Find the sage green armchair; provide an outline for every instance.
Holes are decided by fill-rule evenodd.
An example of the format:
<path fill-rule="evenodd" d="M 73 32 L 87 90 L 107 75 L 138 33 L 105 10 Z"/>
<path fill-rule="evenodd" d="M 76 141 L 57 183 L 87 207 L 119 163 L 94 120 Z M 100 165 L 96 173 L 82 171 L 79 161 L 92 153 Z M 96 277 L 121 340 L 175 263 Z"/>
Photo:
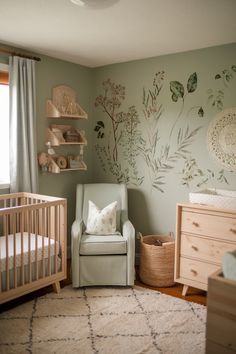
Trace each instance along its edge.
<path fill-rule="evenodd" d="M 76 219 L 72 226 L 71 242 L 72 260 L 72 287 L 78 287 L 100 285 L 110 285 L 133 286 L 134 282 L 135 232 L 134 227 L 128 219 L 128 212 L 127 189 L 125 184 L 97 183 L 99 184 L 78 184 L 76 194 Z M 106 235 L 89 235 L 85 233 L 88 211 L 88 200 L 93 201 L 100 209 L 117 200 L 116 227 L 120 234 Z"/>

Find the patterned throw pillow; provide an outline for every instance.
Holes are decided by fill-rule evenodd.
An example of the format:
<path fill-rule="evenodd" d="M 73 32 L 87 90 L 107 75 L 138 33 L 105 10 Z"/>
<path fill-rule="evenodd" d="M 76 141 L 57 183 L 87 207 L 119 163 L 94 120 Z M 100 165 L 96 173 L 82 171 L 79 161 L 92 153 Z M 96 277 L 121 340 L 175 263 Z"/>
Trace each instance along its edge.
<path fill-rule="evenodd" d="M 116 232 L 116 217 L 117 201 L 114 202 L 108 205 L 104 208 L 101 210 L 90 200 L 89 199 L 88 212 L 87 227 L 85 232 L 88 234 L 104 235 L 113 234 L 117 234 L 120 232 Z"/>

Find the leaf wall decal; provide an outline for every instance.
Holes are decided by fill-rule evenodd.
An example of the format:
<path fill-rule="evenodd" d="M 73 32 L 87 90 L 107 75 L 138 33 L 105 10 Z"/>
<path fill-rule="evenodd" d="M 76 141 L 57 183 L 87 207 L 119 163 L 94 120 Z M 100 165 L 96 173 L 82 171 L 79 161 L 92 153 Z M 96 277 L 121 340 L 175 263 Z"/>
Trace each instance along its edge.
<path fill-rule="evenodd" d="M 191 74 L 188 80 L 187 85 L 187 89 L 188 93 L 191 93 L 195 91 L 197 87 L 197 73 L 195 72 L 192 74 Z"/>
<path fill-rule="evenodd" d="M 170 90 L 172 93 L 172 100 L 175 102 L 177 102 L 178 98 L 183 98 L 184 94 L 184 87 L 180 82 L 176 81 L 171 81 L 170 84 Z"/>
<path fill-rule="evenodd" d="M 172 101 L 177 102 L 178 101 L 178 97 L 174 92 L 172 95 Z"/>
<path fill-rule="evenodd" d="M 98 125 L 103 128 L 105 127 L 104 122 L 102 121 L 98 121 L 97 124 Z"/>
<path fill-rule="evenodd" d="M 200 107 L 198 111 L 198 115 L 199 117 L 203 117 L 204 115 L 204 111 L 202 107 Z"/>

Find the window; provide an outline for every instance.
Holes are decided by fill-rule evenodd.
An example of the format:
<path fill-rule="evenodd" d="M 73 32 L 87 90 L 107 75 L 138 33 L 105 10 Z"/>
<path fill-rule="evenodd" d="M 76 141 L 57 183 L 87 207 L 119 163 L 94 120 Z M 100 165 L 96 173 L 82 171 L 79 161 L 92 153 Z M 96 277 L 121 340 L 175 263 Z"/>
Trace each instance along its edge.
<path fill-rule="evenodd" d="M 0 188 L 8 188 L 10 183 L 9 166 L 9 90 L 8 69 L 8 65 L 0 63 Z"/>

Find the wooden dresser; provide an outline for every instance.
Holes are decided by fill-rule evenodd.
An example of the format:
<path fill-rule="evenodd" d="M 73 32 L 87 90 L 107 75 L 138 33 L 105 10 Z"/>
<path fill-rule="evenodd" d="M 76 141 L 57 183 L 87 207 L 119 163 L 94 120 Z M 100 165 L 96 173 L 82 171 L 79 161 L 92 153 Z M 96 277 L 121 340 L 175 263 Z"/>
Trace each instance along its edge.
<path fill-rule="evenodd" d="M 186 295 L 189 286 L 205 290 L 207 290 L 208 277 L 222 266 L 222 257 L 226 251 L 231 251 L 236 249 L 236 210 L 226 209 L 222 209 L 204 205 L 187 203 L 189 204 L 177 204 L 176 240 L 175 251 L 175 281 L 184 284 L 183 291 L 183 295 Z"/>
<path fill-rule="evenodd" d="M 206 333 L 206 354 L 231 354 L 236 352 L 236 280 L 232 280 L 224 278 L 221 270 L 220 270 L 209 277 L 208 284 L 207 314 Z"/>

